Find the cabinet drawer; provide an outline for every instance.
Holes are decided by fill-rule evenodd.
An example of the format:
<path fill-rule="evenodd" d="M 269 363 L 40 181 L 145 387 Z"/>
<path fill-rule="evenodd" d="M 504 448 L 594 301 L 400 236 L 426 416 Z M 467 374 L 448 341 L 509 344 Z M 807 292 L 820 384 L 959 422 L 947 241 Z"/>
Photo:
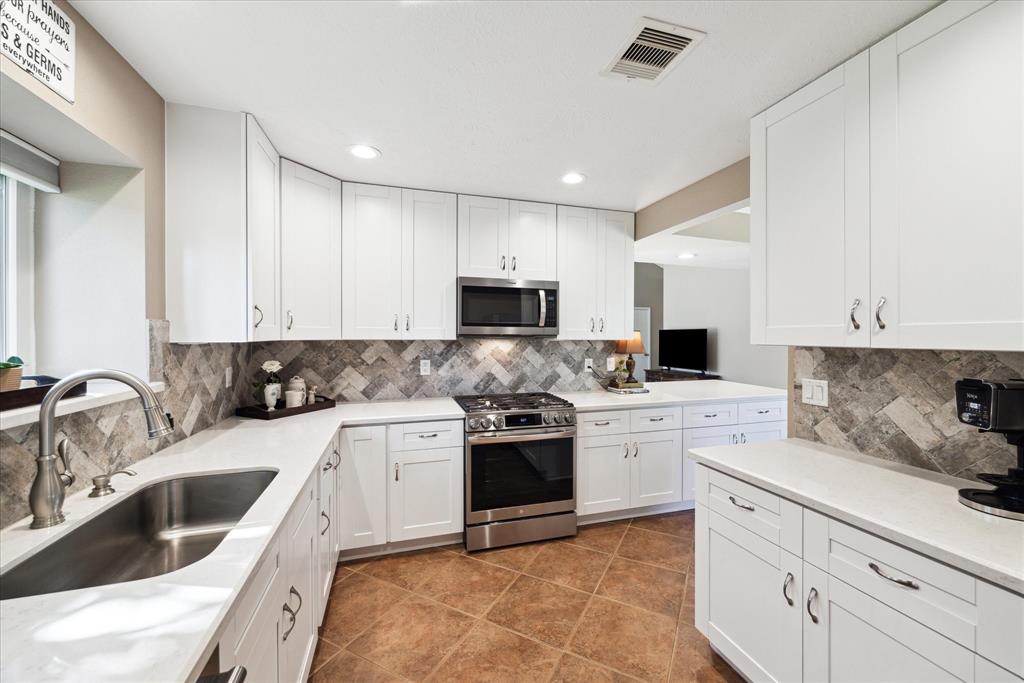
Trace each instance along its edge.
<path fill-rule="evenodd" d="M 630 431 L 634 433 L 680 429 L 682 425 L 682 409 L 678 406 L 669 406 L 662 408 L 640 409 L 630 411 Z"/>
<path fill-rule="evenodd" d="M 993 585 L 978 579 L 977 586 L 978 626 L 976 651 L 982 656 L 996 663 L 1024 679 L 1024 606 L 1024 596 Z M 979 676 L 978 681 L 986 680 Z"/>
<path fill-rule="evenodd" d="M 717 403 L 711 404 L 683 406 L 683 424 L 684 428 L 737 424 L 738 420 L 737 403 Z"/>
<path fill-rule="evenodd" d="M 388 430 L 388 449 L 392 452 L 397 452 L 463 446 L 464 434 L 462 421 L 434 421 L 426 422 L 397 424 L 389 425 Z"/>
<path fill-rule="evenodd" d="M 786 420 L 787 416 L 787 408 L 785 400 L 776 400 L 772 401 L 761 401 L 738 404 L 738 421 L 741 423 L 750 423 L 776 421 Z"/>
<path fill-rule="evenodd" d="M 618 411 L 604 411 L 577 414 L 577 432 L 579 437 L 621 434 L 628 434 L 630 430 L 630 411 L 622 410 Z"/>
<path fill-rule="evenodd" d="M 245 640 L 250 630 L 258 628 L 258 624 L 253 625 L 264 601 L 273 600 L 276 593 L 275 589 L 281 569 L 280 564 L 279 543 L 275 540 L 267 554 L 254 574 L 250 584 L 235 603 L 232 627 L 234 637 L 231 643 L 230 652 L 237 652 L 240 644 Z"/>
<path fill-rule="evenodd" d="M 709 470 L 707 499 L 710 510 L 744 528 L 798 556 L 802 553 L 802 508 L 798 505 L 766 491 L 714 470 Z"/>
<path fill-rule="evenodd" d="M 833 576 L 971 650 L 975 647 L 975 632 L 978 621 L 976 602 L 976 579 L 972 576 L 907 549 L 830 518 L 828 525 L 828 571 Z"/>

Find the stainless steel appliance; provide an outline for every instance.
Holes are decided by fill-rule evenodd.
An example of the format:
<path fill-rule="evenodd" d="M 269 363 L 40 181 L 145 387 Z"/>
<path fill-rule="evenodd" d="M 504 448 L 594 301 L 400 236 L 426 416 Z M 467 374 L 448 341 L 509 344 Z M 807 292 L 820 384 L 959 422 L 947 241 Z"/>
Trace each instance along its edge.
<path fill-rule="evenodd" d="M 1017 447 L 1017 466 L 1009 468 L 1006 474 L 988 473 L 977 474 L 977 478 L 996 487 L 992 489 L 967 488 L 959 490 L 959 499 L 963 504 L 986 513 L 1013 519 L 1024 520 L 1024 379 L 1001 381 L 974 379 L 963 379 L 956 382 L 955 387 L 956 408 L 960 421 L 986 431 L 1004 434 L 1009 443 Z"/>
<path fill-rule="evenodd" d="M 558 334 L 558 283 L 554 281 L 538 281 L 459 277 L 458 282 L 458 335 L 485 335 L 552 336 Z"/>
<path fill-rule="evenodd" d="M 454 397 L 466 412 L 465 521 L 465 545 L 470 551 L 576 534 L 576 419 L 574 405 L 548 393 L 523 393 Z"/>

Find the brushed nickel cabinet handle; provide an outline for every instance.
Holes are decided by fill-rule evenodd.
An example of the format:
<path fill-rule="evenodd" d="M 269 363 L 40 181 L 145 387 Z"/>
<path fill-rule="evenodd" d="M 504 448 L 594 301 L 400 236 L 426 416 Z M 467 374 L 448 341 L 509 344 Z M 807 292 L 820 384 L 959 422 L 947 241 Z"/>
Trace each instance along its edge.
<path fill-rule="evenodd" d="M 594 333 L 595 329 L 595 320 L 592 316 L 590 319 L 590 332 Z"/>
<path fill-rule="evenodd" d="M 325 512 L 321 511 L 321 516 L 326 519 L 327 523 L 326 527 L 320 532 L 321 537 L 329 530 L 331 523 L 330 518 Z"/>
<path fill-rule="evenodd" d="M 790 572 L 787 572 L 782 588 L 782 593 L 785 599 L 789 606 L 793 606 L 794 602 L 792 598 L 789 596 L 788 589 L 795 579 L 794 575 Z"/>
<path fill-rule="evenodd" d="M 740 442 L 744 444 L 748 442 L 747 441 L 745 433 L 741 433 L 740 436 Z"/>
<path fill-rule="evenodd" d="M 704 414 L 704 418 L 710 419 L 715 418 L 719 415 L 716 413 L 712 413 L 710 414 Z"/>
<path fill-rule="evenodd" d="M 406 314 L 405 319 L 405 329 L 406 331 L 410 331 L 410 327 L 411 323 L 409 314 Z"/>
<path fill-rule="evenodd" d="M 254 305 L 254 309 L 260 316 L 258 321 L 254 322 L 254 329 L 259 327 L 259 325 L 263 322 L 264 316 L 263 312 L 258 305 Z"/>
<path fill-rule="evenodd" d="M 293 326 L 294 318 L 293 314 L 291 310 L 290 309 L 287 313 L 288 320 L 287 327 L 288 330 L 291 330 Z"/>
<path fill-rule="evenodd" d="M 517 261 L 516 256 L 513 256 L 511 260 L 511 271 L 515 273 L 517 266 Z"/>
<path fill-rule="evenodd" d="M 734 496 L 729 495 L 728 500 L 735 506 L 744 510 L 749 511 L 756 511 L 754 506 L 741 503 L 737 502 Z"/>
<path fill-rule="evenodd" d="M 399 463 L 395 463 L 394 468 L 394 479 L 397 483 L 399 480 L 399 469 L 400 467 Z"/>
<path fill-rule="evenodd" d="M 861 299 L 857 298 L 853 301 L 849 314 L 850 320 L 852 324 L 854 330 L 859 330 L 861 327 L 860 323 L 857 320 L 855 314 L 861 303 Z"/>
<path fill-rule="evenodd" d="M 738 442 L 738 438 L 736 434 L 732 434 L 731 437 L 731 443 L 733 444 L 737 444 Z"/>
<path fill-rule="evenodd" d="M 394 317 L 393 328 L 394 331 L 398 331 L 398 321 L 399 315 L 396 313 Z"/>
<path fill-rule="evenodd" d="M 606 426 L 610 425 L 610 421 L 601 421 L 599 422 L 595 422 L 594 425 L 597 426 Z"/>
<path fill-rule="evenodd" d="M 815 624 L 819 623 L 819 617 L 812 612 L 811 608 L 812 602 L 818 597 L 818 592 L 815 588 L 811 588 L 808 597 L 806 604 L 806 610 L 812 621 Z"/>
<path fill-rule="evenodd" d="M 331 461 L 327 461 L 322 467 L 322 471 L 326 472 L 327 471 L 331 469 L 336 466 Z"/>
<path fill-rule="evenodd" d="M 504 271 L 506 267 L 506 258 L 503 254 L 501 257 L 500 268 L 501 271 Z"/>
<path fill-rule="evenodd" d="M 628 459 L 630 450 L 628 442 L 623 444 L 624 448 L 624 459 Z"/>
<path fill-rule="evenodd" d="M 296 614 L 289 605 L 286 603 L 282 605 L 282 609 L 290 618 L 291 622 L 287 630 L 282 635 L 282 641 L 286 641 L 296 625 L 297 621 Z"/>
<path fill-rule="evenodd" d="M 599 330 L 600 332 L 604 332 L 605 328 L 605 322 L 603 317 L 601 317 L 600 320 Z"/>
<path fill-rule="evenodd" d="M 911 580 L 892 577 L 887 574 L 874 562 L 870 562 L 868 565 L 877 575 L 886 580 L 899 585 L 916 590 L 920 589 L 920 585 Z"/>
<path fill-rule="evenodd" d="M 662 422 L 664 421 L 664 417 L 659 417 L 655 418 L 649 418 L 650 423 L 651 422 Z"/>
<path fill-rule="evenodd" d="M 771 411 L 767 409 L 763 409 L 765 410 L 758 410 L 757 413 L 759 415 L 769 414 Z"/>
<path fill-rule="evenodd" d="M 436 438 L 440 435 L 437 433 L 432 433 L 430 434 L 422 434 L 418 435 L 418 438 L 422 439 L 435 438 Z"/>
<path fill-rule="evenodd" d="M 875 317 L 877 325 L 880 330 L 886 329 L 886 325 L 881 318 L 880 313 L 887 300 L 883 295 L 879 300 L 876 306 L 875 313 Z"/>
<path fill-rule="evenodd" d="M 634 441 L 633 446 L 634 448 L 633 457 L 636 458 L 638 457 L 639 447 L 638 443 Z"/>

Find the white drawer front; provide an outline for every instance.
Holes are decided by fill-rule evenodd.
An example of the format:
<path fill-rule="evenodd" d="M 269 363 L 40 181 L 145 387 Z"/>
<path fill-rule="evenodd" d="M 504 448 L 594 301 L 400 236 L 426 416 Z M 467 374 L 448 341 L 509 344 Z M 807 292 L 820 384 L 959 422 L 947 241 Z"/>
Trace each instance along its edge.
<path fill-rule="evenodd" d="M 638 409 L 630 411 L 630 432 L 640 432 L 661 431 L 678 429 L 682 428 L 682 409 L 678 406 L 670 406 L 662 408 Z"/>
<path fill-rule="evenodd" d="M 234 640 L 231 644 L 230 652 L 235 652 L 245 637 L 264 600 L 272 600 L 276 598 L 273 589 L 279 576 L 280 566 L 279 546 L 276 538 L 266 556 L 256 571 L 249 586 L 235 604 L 233 619 Z"/>
<path fill-rule="evenodd" d="M 388 449 L 392 452 L 398 452 L 450 447 L 462 447 L 464 439 L 464 426 L 462 421 L 434 421 L 430 422 L 407 423 L 388 425 Z"/>
<path fill-rule="evenodd" d="M 606 411 L 582 413 L 577 414 L 577 432 L 579 437 L 592 436 L 598 436 L 618 434 L 628 434 L 630 430 L 630 411 L 624 410 L 617 411 Z"/>
<path fill-rule="evenodd" d="M 799 505 L 768 492 L 713 470 L 708 470 L 707 499 L 710 510 L 797 556 L 802 551 L 802 509 Z"/>
<path fill-rule="evenodd" d="M 780 400 L 740 403 L 738 406 L 738 421 L 741 423 L 749 423 L 787 420 L 787 408 L 785 399 Z"/>
<path fill-rule="evenodd" d="M 828 570 L 830 574 L 968 648 L 974 649 L 978 614 L 976 604 L 976 578 L 946 565 L 835 520 L 829 520 Z"/>
<path fill-rule="evenodd" d="M 738 409 L 736 403 L 716 403 L 710 404 L 683 406 L 683 428 L 703 427 L 710 426 L 738 424 Z"/>

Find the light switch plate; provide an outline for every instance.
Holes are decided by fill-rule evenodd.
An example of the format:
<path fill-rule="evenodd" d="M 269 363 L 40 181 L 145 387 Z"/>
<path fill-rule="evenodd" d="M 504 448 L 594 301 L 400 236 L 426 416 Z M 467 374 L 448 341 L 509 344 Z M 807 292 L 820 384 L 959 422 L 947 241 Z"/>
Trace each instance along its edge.
<path fill-rule="evenodd" d="M 606 360 L 606 370 L 610 372 L 615 371 L 617 360 L 616 356 L 608 356 Z"/>
<path fill-rule="evenodd" d="M 427 376 L 431 374 L 431 363 L 429 359 L 420 359 L 419 374 L 422 376 Z"/>
<path fill-rule="evenodd" d="M 584 368 L 586 372 L 593 372 L 593 359 L 589 358 L 585 358 L 584 364 Z"/>
<path fill-rule="evenodd" d="M 817 380 L 806 378 L 801 379 L 802 385 L 802 402 L 805 404 L 828 407 L 828 382 L 824 380 Z"/>

